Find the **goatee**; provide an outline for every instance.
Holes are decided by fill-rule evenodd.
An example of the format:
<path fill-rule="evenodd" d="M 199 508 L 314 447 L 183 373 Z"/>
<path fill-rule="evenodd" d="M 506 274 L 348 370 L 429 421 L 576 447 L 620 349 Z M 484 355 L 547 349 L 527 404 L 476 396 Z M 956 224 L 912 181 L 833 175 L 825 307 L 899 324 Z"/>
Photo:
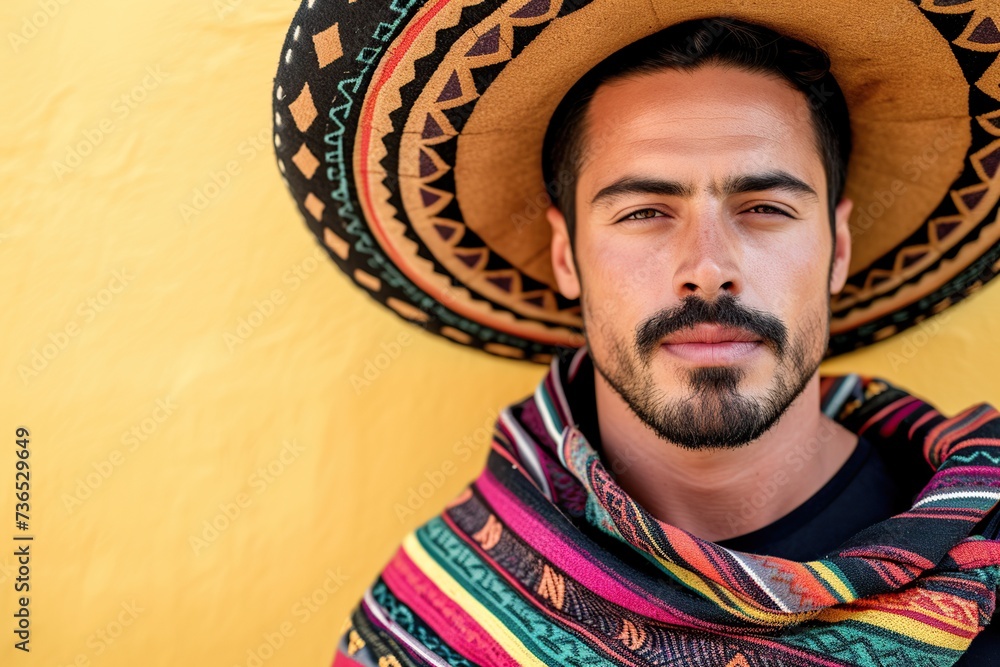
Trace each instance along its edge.
<path fill-rule="evenodd" d="M 614 337 L 611 343 L 612 368 L 608 368 L 591 353 L 595 368 L 641 420 L 661 438 L 688 449 L 738 448 L 755 440 L 771 428 L 806 386 L 821 362 L 825 345 L 811 356 L 809 344 L 819 332 L 801 329 L 793 340 L 789 340 L 788 329 L 780 319 L 768 313 L 743 306 L 732 294 L 724 294 L 710 302 L 690 295 L 678 306 L 660 311 L 639 325 L 631 348 Z M 685 383 L 691 393 L 682 399 L 668 399 L 655 384 L 652 375 L 652 365 L 664 337 L 678 330 L 693 327 L 699 322 L 743 329 L 757 335 L 779 360 L 774 380 L 763 396 L 754 396 L 741 392 L 740 387 L 746 373 L 740 366 L 713 366 L 685 369 Z"/>

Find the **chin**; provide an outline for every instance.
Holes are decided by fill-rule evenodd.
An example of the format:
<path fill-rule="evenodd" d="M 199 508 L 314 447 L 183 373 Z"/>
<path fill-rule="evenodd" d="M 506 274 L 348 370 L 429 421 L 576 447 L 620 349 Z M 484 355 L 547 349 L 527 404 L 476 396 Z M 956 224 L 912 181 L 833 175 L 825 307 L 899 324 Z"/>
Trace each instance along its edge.
<path fill-rule="evenodd" d="M 736 392 L 750 397 L 766 395 L 778 381 L 776 375 L 778 370 L 773 360 L 758 359 L 742 363 L 707 365 L 678 364 L 666 373 L 654 373 L 662 377 L 653 378 L 660 387 L 674 386 L 689 390 L 704 391 L 713 390 L 717 392 L 724 391 L 730 393 Z"/>

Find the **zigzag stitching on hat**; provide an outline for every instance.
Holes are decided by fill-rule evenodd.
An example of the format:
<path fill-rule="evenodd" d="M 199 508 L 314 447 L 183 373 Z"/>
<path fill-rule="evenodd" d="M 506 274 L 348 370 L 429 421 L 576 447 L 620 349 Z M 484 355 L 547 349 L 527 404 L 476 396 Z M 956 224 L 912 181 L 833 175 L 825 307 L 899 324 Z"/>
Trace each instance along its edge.
<path fill-rule="evenodd" d="M 345 160 L 348 125 L 354 121 L 350 111 L 356 107 L 354 96 L 379 60 L 379 55 L 395 37 L 397 28 L 406 25 L 407 12 L 420 4 L 418 0 L 392 0 L 387 9 L 384 4 L 378 9 L 380 13 L 395 12 L 399 16 L 375 24 L 379 17 L 373 17 L 374 36 L 367 44 L 350 45 L 357 57 L 339 60 L 343 64 L 341 78 L 325 86 L 335 85 L 341 96 L 341 103 L 331 110 L 326 127 L 321 123 L 310 123 L 308 131 L 294 137 L 298 140 L 280 141 L 278 135 L 289 135 L 287 110 L 280 103 L 287 104 L 285 88 L 302 89 L 294 81 L 312 81 L 316 76 L 317 60 L 296 52 L 294 77 L 288 74 L 290 61 L 284 59 L 275 78 L 274 94 L 277 164 L 283 179 L 294 195 L 304 220 L 328 251 L 334 262 L 347 274 L 366 257 L 368 265 L 375 269 L 377 276 L 364 272 L 364 281 L 354 272 L 355 281 L 373 297 L 410 319 L 417 312 L 421 313 L 428 329 L 450 332 L 455 340 L 478 347 L 500 346 L 505 348 L 505 354 L 547 363 L 551 346 L 506 333 L 455 314 L 426 295 L 390 264 L 366 226 L 357 214 L 357 202 L 347 181 L 350 177 Z M 294 147 L 304 147 L 311 155 L 325 158 L 326 166 L 320 173 L 329 180 L 331 189 L 313 192 L 301 173 L 285 167 Z M 319 9 L 309 13 L 303 3 L 292 22 L 299 27 L 304 19 L 316 23 L 317 13 L 321 21 L 328 16 L 343 17 L 343 8 L 325 2 Z M 324 219 L 319 225 L 304 207 L 304 200 L 311 198 L 324 207 Z M 282 48 L 283 55 L 299 36 L 300 30 L 290 30 Z M 419 310 L 389 295 L 398 289 L 397 294 L 418 304 Z M 510 341 L 515 347 L 485 341 Z M 329 202 L 339 202 L 335 216 L 335 207 L 325 205 Z M 357 63 L 363 64 L 359 71 L 351 68 Z M 483 300 L 479 295 L 471 294 L 472 299 Z M 353 34 L 355 44 L 361 37 Z M 451 321 L 458 329 L 446 324 Z M 314 9 L 311 0 L 307 8 Z M 341 231 L 333 232 L 334 225 Z"/>
<path fill-rule="evenodd" d="M 518 285 L 529 283 L 532 290 L 547 290 L 553 293 L 542 303 L 556 305 L 566 301 L 563 311 L 577 316 L 580 306 L 574 301 L 566 300 L 543 284 L 522 273 L 487 247 L 476 233 L 465 225 L 459 209 L 454 204 L 453 178 L 435 158 L 440 157 L 443 164 L 448 162 L 440 152 L 428 150 L 451 137 L 439 135 L 420 139 L 420 153 L 426 152 L 424 176 L 428 179 L 425 184 L 434 185 L 437 191 L 449 193 L 452 197 L 447 210 L 437 210 L 431 219 L 431 228 L 440 223 L 450 227 L 460 224 L 465 231 L 454 241 L 450 239 L 420 239 L 409 224 L 404 234 L 419 244 L 418 255 L 426 259 L 434 259 L 425 254 L 424 243 L 452 248 L 453 253 L 461 250 L 463 264 L 467 265 L 472 256 L 469 252 L 474 246 L 486 253 L 487 261 L 484 265 L 480 258 L 470 268 L 475 271 L 517 271 L 519 275 Z M 477 79 L 475 73 L 493 64 L 510 61 L 511 48 L 508 43 L 515 40 L 508 36 L 515 34 L 514 28 L 497 23 L 491 27 L 473 33 L 481 38 L 497 26 L 501 27 L 498 48 L 494 53 L 469 53 L 470 49 L 454 65 L 451 73 L 437 91 L 436 103 L 426 113 L 423 123 L 427 123 L 426 118 L 433 118 L 439 129 L 446 135 L 455 134 L 454 114 L 448 114 L 449 110 L 462 109 L 462 118 L 467 117 L 466 107 L 479 99 L 479 91 L 468 83 Z M 551 312 L 545 308 L 519 298 L 519 290 L 509 294 L 500 288 L 500 298 L 534 309 Z M 552 10 L 551 5 L 548 13 L 540 17 L 530 17 L 516 20 L 520 24 L 544 23 Z M 393 126 L 406 125 L 401 114 L 406 109 L 400 108 L 390 114 L 397 117 Z M 390 203 L 399 215 L 401 204 L 398 195 L 391 197 Z M 489 298 L 489 302 L 508 310 L 511 305 L 497 302 L 495 298 Z M 432 161 L 439 169 L 433 174 L 428 171 L 430 166 L 426 161 Z M 381 165 L 391 171 L 391 165 L 384 160 Z M 499 289 L 495 282 L 488 290 Z M 514 9 L 513 14 L 522 8 L 523 4 Z M 500 74 L 498 69 L 492 76 Z M 440 179 L 446 177 L 443 184 Z"/>
<path fill-rule="evenodd" d="M 394 186 L 393 175 L 397 166 L 392 163 L 393 153 L 393 136 L 390 132 L 379 139 L 387 146 L 387 154 L 380 162 L 386 173 L 383 183 L 390 193 L 387 203 L 395 211 L 394 218 L 404 223 L 403 235 L 415 243 L 417 250 L 417 256 L 429 262 L 435 272 L 450 279 L 452 288 L 467 296 L 471 300 L 485 302 L 497 310 L 508 314 L 517 319 L 528 321 L 532 320 L 502 304 L 498 304 L 467 286 L 460 283 L 437 261 L 414 231 L 411 225 L 406 223 L 407 215 L 403 208 L 398 189 Z M 547 345 L 520 338 L 468 319 L 463 320 L 468 326 L 456 325 L 456 316 L 447 311 L 452 316 L 443 322 L 445 326 L 455 325 L 448 330 L 463 337 L 470 331 L 475 331 L 477 346 L 493 345 L 495 353 L 524 358 L 541 359 L 547 356 L 550 349 Z M 404 97 L 402 106 L 389 113 L 393 129 L 406 127 L 407 106 L 404 89 L 416 85 L 417 71 L 423 61 L 429 58 L 433 60 L 435 54 L 442 50 L 442 45 L 455 41 L 447 35 L 449 29 L 439 30 L 435 37 L 435 47 L 429 55 L 415 59 L 411 65 L 414 79 L 401 87 Z M 477 239 L 476 234 L 463 226 L 462 234 L 456 236 L 456 247 L 469 248 Z M 437 190 L 453 190 L 441 186 L 440 178 L 450 180 L 451 169 L 441 171 L 439 180 L 427 181 L 428 185 L 433 184 Z M 474 5 L 463 7 L 458 24 L 463 25 L 469 22 L 465 17 L 467 12 L 477 9 Z M 441 149 L 438 143 L 445 143 L 454 137 L 443 136 L 434 145 L 434 153 L 441 158 Z M 438 222 L 456 225 L 461 222 L 459 214 L 452 217 L 457 219 L 438 218 Z M 441 214 L 453 208 L 458 213 L 453 200 L 442 209 Z M 436 118 L 439 127 L 447 134 L 451 123 L 443 124 Z M 479 239 L 478 247 L 486 253 L 486 248 Z M 559 328 L 565 325 L 552 325 Z"/>
<path fill-rule="evenodd" d="M 914 324 L 922 317 L 938 313 L 963 299 L 1000 274 L 1000 245 L 996 245 L 959 274 L 956 278 L 945 284 L 929 295 L 912 304 L 898 308 L 893 312 L 860 325 L 851 330 L 839 333 L 832 333 L 826 357 L 831 356 L 863 347 L 871 342 L 881 340 L 899 331 L 899 326 L 894 322 L 904 322 L 908 320 Z"/>
<path fill-rule="evenodd" d="M 435 173 L 426 173 L 424 184 L 429 186 L 433 185 L 436 192 L 447 194 L 449 202 L 437 212 L 434 222 L 461 230 L 448 245 L 468 251 L 476 250 L 487 251 L 481 239 L 465 226 L 454 198 L 453 178 L 450 162 L 442 156 L 443 144 L 452 143 L 447 152 L 452 152 L 456 134 L 448 117 L 444 115 L 446 122 L 442 123 L 437 116 L 434 121 L 444 133 L 431 141 L 421 142 L 420 152 L 426 152 L 426 159 L 433 163 Z M 442 266 L 426 246 L 424 241 L 407 222 L 409 216 L 403 205 L 399 191 L 389 181 L 390 175 L 399 168 L 393 161 L 395 146 L 388 142 L 399 139 L 391 133 L 380 138 L 387 148 L 385 157 L 379 163 L 386 171 L 386 177 L 383 181 L 390 193 L 387 203 L 395 212 L 395 218 L 404 223 L 404 236 L 416 243 L 418 256 L 432 263 L 436 273 L 449 277 L 454 288 L 462 288 L 471 298 L 489 303 L 494 307 L 501 306 L 486 297 L 463 285 Z M 406 90 L 418 85 L 417 71 L 429 58 L 433 68 L 437 64 L 436 58 L 453 40 L 451 33 L 457 33 L 467 21 L 466 13 L 478 9 L 479 2 L 463 8 L 456 26 L 439 30 L 435 38 L 435 45 L 429 54 L 416 58 L 409 67 L 413 70 L 412 80 L 400 88 L 403 105 L 389 113 L 393 128 L 406 127 L 409 112 L 406 102 Z M 477 253 L 475 266 L 481 266 L 483 256 Z M 526 319 L 516 313 L 512 313 L 515 317 Z"/>
<path fill-rule="evenodd" d="M 516 42 L 514 25 L 522 26 L 535 25 L 547 22 L 557 13 L 561 3 L 557 1 L 548 3 L 547 11 L 537 15 L 515 18 L 504 12 L 490 25 L 471 30 L 478 38 L 458 61 L 443 85 L 434 106 L 429 113 L 435 117 L 439 114 L 448 118 L 449 130 L 455 131 L 446 110 L 474 103 L 480 96 L 480 86 L 476 83 L 483 80 L 483 88 L 502 71 L 502 67 L 492 71 L 492 66 L 510 61 Z M 492 283 L 512 300 L 524 306 L 546 311 L 560 302 L 555 292 L 547 286 L 531 279 L 532 292 L 547 291 L 552 297 L 542 299 L 541 305 L 525 300 L 521 292 L 522 281 L 528 277 L 505 261 L 509 269 L 497 269 L 483 273 L 484 280 Z M 497 43 L 488 51 L 477 49 L 478 45 L 495 32 Z M 507 3 L 504 8 L 511 6 L 510 14 L 516 14 L 538 0 L 529 0 L 529 3 Z M 474 74 L 489 69 L 488 81 Z M 562 312 L 570 312 L 577 305 L 568 302 Z M 459 216 L 452 216 L 449 221 L 465 223 Z M 422 140 L 425 145 L 435 142 L 436 137 Z M 500 259 L 498 255 L 490 251 L 491 258 Z M 504 289 L 501 284 L 510 284 L 512 289 Z M 510 279 L 516 273 L 518 280 Z"/>
<path fill-rule="evenodd" d="M 375 38 L 382 43 L 376 47 L 364 47 L 353 60 L 362 64 L 359 72 L 352 78 L 339 80 L 337 89 L 343 97 L 342 103 L 330 109 L 328 117 L 334 127 L 324 135 L 324 141 L 331 149 L 323 155 L 328 166 L 328 176 L 334 189 L 329 192 L 331 199 L 341 203 L 337 210 L 344 231 L 354 238 L 353 250 L 369 256 L 369 261 L 379 268 L 383 279 L 377 281 L 360 281 L 355 273 L 355 281 L 370 292 L 379 290 L 386 284 L 402 291 L 411 302 L 420 304 L 421 310 L 430 311 L 441 321 L 463 328 L 478 326 L 452 313 L 442 305 L 431 299 L 404 276 L 379 250 L 373 238 L 356 212 L 349 196 L 347 180 L 348 171 L 344 161 L 343 143 L 346 127 L 337 115 L 342 113 L 345 119 L 354 105 L 354 95 L 360 88 L 362 81 L 375 62 L 375 55 L 384 48 L 395 31 L 403 22 L 409 10 L 417 4 L 417 0 L 393 0 L 388 10 L 398 13 L 393 23 L 380 22 L 377 28 Z"/>
<path fill-rule="evenodd" d="M 952 43 L 968 50 L 983 52 L 995 52 L 1000 51 L 1000 30 L 997 25 L 997 17 L 994 13 L 995 7 L 992 3 L 981 0 L 971 0 L 967 2 L 952 5 L 942 4 L 937 4 L 932 0 L 923 0 L 920 7 L 924 11 L 943 14 L 963 14 L 972 13 L 971 17 L 962 33 Z M 986 94 L 997 95 L 985 89 Z"/>
<path fill-rule="evenodd" d="M 948 194 L 958 213 L 931 218 L 927 223 L 928 242 L 901 246 L 892 254 L 893 262 L 891 270 L 872 268 L 866 273 L 864 286 L 847 285 L 840 295 L 832 299 L 832 306 L 837 315 L 842 315 L 856 307 L 852 301 L 889 295 L 890 290 L 896 290 L 913 278 L 921 276 L 955 243 L 945 248 L 942 242 L 945 237 L 959 238 L 985 219 L 988 211 L 992 210 L 1000 199 L 1000 169 L 994 168 L 992 177 L 983 165 L 982 158 L 1000 153 L 1000 139 L 969 155 L 968 162 L 981 182 L 956 189 L 950 190 Z M 948 229 L 946 235 L 939 235 L 938 230 L 939 225 Z"/>
<path fill-rule="evenodd" d="M 1000 171 L 994 171 L 994 178 L 989 178 L 976 157 L 989 153 L 995 142 L 967 156 L 966 164 L 979 182 L 948 191 L 938 207 L 939 212 L 946 201 L 959 210 L 959 215 L 948 213 L 940 214 L 928 220 L 926 225 L 884 255 L 864 273 L 851 276 L 841 293 L 830 300 L 835 317 L 841 318 L 858 309 L 871 307 L 874 302 L 890 298 L 904 286 L 939 267 L 942 260 L 952 255 L 985 225 L 994 224 L 986 215 L 1000 198 Z M 961 35 L 970 35 L 978 25 L 990 17 L 989 10 L 982 9 L 980 0 L 974 0 L 953 6 L 935 5 L 933 0 L 920 0 L 918 5 L 921 10 L 941 14 L 975 14 Z M 1000 133 L 1000 129 L 987 121 L 1000 116 L 1000 109 L 975 116 L 983 130 L 994 135 Z M 989 193 L 970 207 L 961 196 L 984 188 Z M 961 36 L 951 42 L 957 47 L 969 49 L 969 42 Z M 979 51 L 1000 52 L 1000 41 L 987 49 L 980 46 L 973 49 Z M 941 244 L 945 237 L 937 234 L 939 224 L 947 229 L 948 245 Z M 1000 60 L 994 60 L 987 70 L 1000 68 Z M 957 216 L 964 224 L 954 227 Z M 990 100 L 1000 99 L 997 94 L 990 94 Z M 920 261 L 913 261 L 914 256 L 920 256 Z M 959 178 L 967 178 L 968 172 Z M 865 281 L 859 285 L 859 278 Z"/>

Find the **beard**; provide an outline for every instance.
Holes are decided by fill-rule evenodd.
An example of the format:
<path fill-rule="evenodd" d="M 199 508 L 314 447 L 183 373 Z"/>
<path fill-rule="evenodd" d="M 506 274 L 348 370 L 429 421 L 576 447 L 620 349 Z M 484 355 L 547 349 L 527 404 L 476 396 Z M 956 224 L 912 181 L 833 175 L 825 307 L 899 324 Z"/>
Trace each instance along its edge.
<path fill-rule="evenodd" d="M 815 317 L 808 318 L 790 339 L 787 328 L 776 316 L 743 306 L 731 294 L 724 294 L 711 302 L 692 296 L 686 297 L 679 306 L 661 311 L 637 327 L 634 341 L 629 345 L 604 327 L 611 348 L 607 359 L 598 359 L 585 330 L 595 368 L 645 425 L 663 439 L 687 449 L 734 449 L 754 441 L 770 429 L 804 389 L 818 368 L 826 349 L 830 313 L 828 300 L 823 324 L 818 326 Z M 681 398 L 669 398 L 654 380 L 653 363 L 665 335 L 703 322 L 741 328 L 756 334 L 777 359 L 778 364 L 771 383 L 763 395 L 752 395 L 740 390 L 747 370 L 738 366 L 712 366 L 683 369 L 683 382 L 689 392 Z"/>

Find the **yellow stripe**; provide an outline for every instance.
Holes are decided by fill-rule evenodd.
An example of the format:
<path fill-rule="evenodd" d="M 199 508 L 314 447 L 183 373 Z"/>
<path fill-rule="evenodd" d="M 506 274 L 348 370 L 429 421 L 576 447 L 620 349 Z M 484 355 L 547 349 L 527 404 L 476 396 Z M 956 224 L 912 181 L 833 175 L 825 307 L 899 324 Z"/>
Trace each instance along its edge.
<path fill-rule="evenodd" d="M 408 556 L 435 585 L 486 630 L 491 636 L 518 664 L 545 667 L 545 663 L 540 660 L 501 622 L 470 594 L 429 555 L 416 538 L 415 533 L 411 532 L 402 540 L 402 547 Z"/>
<path fill-rule="evenodd" d="M 771 612 L 747 605 L 743 599 L 733 594 L 724 586 L 720 586 L 727 600 L 721 600 L 705 582 L 701 576 L 657 554 L 652 554 L 662 566 L 673 574 L 683 583 L 730 612 L 747 620 L 759 621 L 775 627 L 780 627 L 812 617 L 814 613 L 790 614 Z M 640 525 L 652 544 L 657 544 L 643 519 L 641 512 L 635 512 Z"/>
<path fill-rule="evenodd" d="M 830 608 L 817 616 L 817 620 L 831 623 L 846 620 L 851 620 L 889 630 L 914 639 L 922 643 L 948 649 L 961 650 L 967 649 L 971 640 L 925 624 L 913 619 L 887 612 L 872 610 L 857 611 L 853 612 L 834 608 Z"/>
<path fill-rule="evenodd" d="M 826 582 L 835 590 L 835 592 L 843 598 L 844 602 L 851 602 L 856 599 L 849 589 L 838 576 L 820 561 L 812 561 L 806 565 L 813 570 Z"/>
<path fill-rule="evenodd" d="M 721 591 L 726 595 L 728 602 L 720 599 L 699 575 L 679 565 L 659 554 L 651 554 L 663 567 L 680 580 L 684 585 L 697 591 L 723 609 L 727 609 L 738 615 L 742 614 L 745 620 L 750 620 L 750 618 L 740 605 L 728 593 L 724 586 Z M 642 517 L 642 512 L 636 511 L 635 516 L 651 544 L 658 547 L 649 529 Z"/>
<path fill-rule="evenodd" d="M 815 616 L 815 612 L 788 613 L 767 611 L 760 608 L 748 605 L 743 598 L 731 592 L 724 586 L 720 586 L 722 593 L 726 596 L 725 600 L 720 599 L 704 582 L 699 576 L 684 568 L 657 557 L 659 562 L 685 584 L 699 592 L 714 602 L 719 606 L 744 619 L 763 623 L 772 627 L 783 627 L 810 619 Z"/>
<path fill-rule="evenodd" d="M 711 588 L 707 586 L 701 577 L 687 569 L 674 563 L 658 553 L 650 554 L 666 569 L 676 576 L 682 583 L 695 590 L 721 607 L 732 607 L 719 598 Z M 656 541 L 648 529 L 641 512 L 636 511 L 635 515 L 641 527 L 652 545 L 657 546 Z M 741 611 L 737 606 L 733 611 Z"/>

